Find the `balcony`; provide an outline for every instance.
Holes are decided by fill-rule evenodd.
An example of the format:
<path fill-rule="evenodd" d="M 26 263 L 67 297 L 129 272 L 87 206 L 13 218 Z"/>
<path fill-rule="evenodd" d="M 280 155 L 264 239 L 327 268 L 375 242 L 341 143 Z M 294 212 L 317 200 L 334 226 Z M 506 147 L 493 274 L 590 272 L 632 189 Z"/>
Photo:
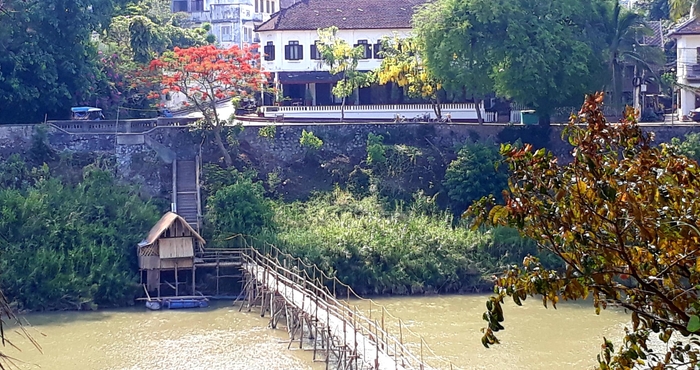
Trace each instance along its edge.
<path fill-rule="evenodd" d="M 203 11 L 199 12 L 194 12 L 190 13 L 190 18 L 193 22 L 197 24 L 205 22 L 211 22 L 211 16 L 209 11 Z"/>

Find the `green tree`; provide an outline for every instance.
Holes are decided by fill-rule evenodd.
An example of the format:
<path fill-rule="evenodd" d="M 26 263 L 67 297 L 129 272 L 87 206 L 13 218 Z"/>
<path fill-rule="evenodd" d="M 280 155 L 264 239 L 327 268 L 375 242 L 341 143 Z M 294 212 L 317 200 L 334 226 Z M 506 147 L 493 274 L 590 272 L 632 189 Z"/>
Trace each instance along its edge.
<path fill-rule="evenodd" d="M 700 133 L 689 133 L 681 140 L 678 138 L 673 138 L 671 142 L 678 150 L 682 154 L 696 161 L 700 161 Z"/>
<path fill-rule="evenodd" d="M 700 9 L 700 3 L 696 0 L 668 0 L 669 4 L 670 11 L 670 15 L 672 20 L 676 21 L 685 16 L 692 14 L 693 16 L 697 16 Z"/>
<path fill-rule="evenodd" d="M 493 68 L 489 53 L 494 41 L 487 24 L 480 22 L 469 10 L 470 2 L 456 0 L 445 0 L 441 1 L 430 2 L 420 9 L 414 17 L 414 22 L 418 43 L 423 51 L 420 57 L 428 67 L 429 72 L 435 80 L 444 82 L 445 88 L 453 90 L 460 90 L 464 88 L 472 97 L 475 102 L 478 122 L 482 124 L 483 120 L 479 103 L 486 95 L 494 91 L 494 82 L 491 72 Z"/>
<path fill-rule="evenodd" d="M 143 0 L 138 2 L 131 3 L 116 12 L 109 27 L 101 35 L 98 56 L 98 65 L 101 69 L 97 93 L 100 97 L 98 105 L 108 114 L 117 115 L 117 106 L 121 108 L 120 117 L 142 118 L 155 116 L 154 95 L 149 94 L 157 77 L 143 66 L 155 57 L 160 57 L 162 53 L 175 47 L 185 48 L 205 45 L 212 42 L 207 34 L 206 26 L 195 28 L 185 28 L 183 13 L 172 14 L 169 0 Z"/>
<path fill-rule="evenodd" d="M 469 81 L 476 91 L 489 85 L 483 75 L 479 75 L 479 71 L 485 71 L 498 95 L 535 108 L 540 116 L 541 123 L 548 124 L 550 114 L 555 107 L 575 104 L 588 92 L 603 85 L 606 70 L 603 45 L 599 41 L 605 35 L 599 29 L 601 25 L 600 9 L 608 3 L 603 0 L 584 2 L 576 0 L 470 0 L 455 3 L 454 7 L 450 7 L 450 0 L 440 0 L 446 10 L 455 9 L 449 16 L 449 22 L 445 25 L 457 29 L 447 33 L 442 38 L 438 32 L 428 41 L 427 50 L 437 50 L 427 54 L 429 58 L 437 59 L 433 53 L 455 51 L 457 60 L 449 61 L 449 54 L 441 56 L 445 62 L 431 67 L 443 70 L 455 68 L 457 77 L 474 77 L 474 81 Z M 419 24 L 418 28 L 429 28 L 433 26 Z M 459 42 L 459 46 L 445 45 L 451 42 Z M 415 20 L 420 24 L 422 11 Z"/>
<path fill-rule="evenodd" d="M 453 211 L 461 213 L 473 202 L 487 195 L 496 195 L 500 197 L 500 193 L 508 186 L 507 180 L 508 176 L 504 167 L 499 167 L 502 158 L 496 146 L 491 144 L 470 143 L 463 146 L 459 151 L 456 158 L 448 166 L 443 184 L 447 191 Z"/>
<path fill-rule="evenodd" d="M 331 74 L 335 75 L 340 74 L 341 78 L 332 89 L 332 93 L 337 97 L 342 98 L 341 111 L 341 121 L 344 121 L 344 117 L 346 98 L 354 93 L 356 89 L 368 86 L 375 80 L 374 74 L 370 72 L 361 72 L 357 70 L 359 61 L 365 54 L 365 47 L 361 45 L 353 47 L 347 43 L 344 39 L 337 36 L 338 27 L 330 27 L 318 30 L 319 40 L 317 43 L 318 52 L 320 53 L 322 61 L 329 67 Z"/>
<path fill-rule="evenodd" d="M 260 182 L 255 182 L 247 177 L 240 177 L 236 183 L 224 187 L 217 191 L 208 201 L 208 210 L 207 215 L 208 221 L 212 228 L 215 241 L 221 241 L 235 234 L 254 235 L 258 234 L 264 229 L 272 227 L 272 221 L 273 213 L 270 201 L 264 197 L 264 188 Z"/>
<path fill-rule="evenodd" d="M 661 20 L 667 20 L 671 18 L 669 0 L 641 0 L 636 3 L 636 6 L 644 12 L 646 18 L 650 20 L 656 21 Z"/>
<path fill-rule="evenodd" d="M 470 208 L 470 214 L 497 224 L 512 226 L 561 259 L 567 268 L 561 271 L 545 269 L 537 258 L 527 257 L 521 266 L 513 265 L 496 280 L 495 294 L 488 302 L 484 318 L 488 323 L 482 342 L 487 347 L 498 342 L 495 333 L 502 330 L 504 297 L 510 296 L 518 306 L 527 297 L 540 297 L 544 304 L 556 305 L 559 301 L 592 298 L 597 313 L 609 306 L 621 307 L 631 314 L 632 329 L 626 329 L 623 343 L 618 349 L 606 338 L 598 360 L 601 369 L 628 369 L 645 364 L 654 369 L 696 367 L 698 362 L 700 323 L 700 302 L 698 298 L 700 247 L 700 234 L 697 220 L 700 216 L 700 169 L 697 162 L 677 153 L 673 146 L 652 146 L 652 135 L 643 132 L 634 120 L 634 112 L 629 107 L 624 123 L 614 124 L 607 123 L 600 106 L 604 98 L 601 93 L 586 98 L 579 118 L 573 120 L 564 134 L 573 147 L 573 160 L 567 164 L 559 164 L 553 154 L 543 149 L 533 152 L 529 145 L 519 149 L 506 144 L 501 151 L 510 167 L 509 191 L 504 195 L 505 205 L 492 207 L 487 213 L 486 198 Z M 653 351 L 648 347 L 652 334 L 668 344 L 667 352 Z M 671 339 L 675 333 L 688 337 L 685 343 Z M 575 124 L 586 124 L 585 129 Z"/>
<path fill-rule="evenodd" d="M 95 62 L 97 50 L 90 38 L 93 31 L 97 32 L 109 25 L 113 8 L 117 1 L 107 0 L 5 0 L 2 5 L 5 11 L 0 13 L 0 87 L 0 122 L 40 122 L 47 115 L 51 118 L 68 118 L 70 105 L 93 103 L 96 96 L 96 83 L 99 72 Z"/>

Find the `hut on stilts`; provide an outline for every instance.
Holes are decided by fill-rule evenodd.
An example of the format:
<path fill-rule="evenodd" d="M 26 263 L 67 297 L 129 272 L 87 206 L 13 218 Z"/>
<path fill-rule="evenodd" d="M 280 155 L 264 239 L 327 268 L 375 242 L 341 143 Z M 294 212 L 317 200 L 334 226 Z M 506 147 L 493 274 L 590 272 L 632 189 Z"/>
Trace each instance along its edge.
<path fill-rule="evenodd" d="M 155 224 L 148 234 L 147 238 L 138 244 L 138 259 L 140 274 L 140 278 L 148 297 L 148 301 L 164 302 L 173 297 L 192 298 L 196 296 L 195 285 L 195 276 L 196 272 L 195 259 L 195 254 L 202 252 L 205 241 L 184 218 L 172 212 L 168 212 Z M 192 289 L 187 289 L 189 284 Z M 151 293 L 155 293 L 153 299 Z"/>

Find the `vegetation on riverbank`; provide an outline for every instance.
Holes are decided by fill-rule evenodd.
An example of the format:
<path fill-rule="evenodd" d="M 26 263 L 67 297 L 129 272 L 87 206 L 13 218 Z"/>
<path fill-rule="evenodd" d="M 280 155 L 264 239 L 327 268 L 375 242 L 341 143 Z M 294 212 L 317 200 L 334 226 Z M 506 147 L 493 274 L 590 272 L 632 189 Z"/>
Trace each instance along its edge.
<path fill-rule="evenodd" d="M 383 195 L 380 186 L 366 186 L 359 192 L 357 186 L 350 186 L 345 190 L 338 187 L 330 193 L 319 193 L 307 200 L 290 203 L 266 198 L 262 182 L 253 180 L 255 173 L 242 173 L 236 170 L 208 166 L 205 170 L 205 190 L 208 195 L 206 235 L 215 245 L 226 246 L 226 239 L 237 234 L 249 235 L 279 247 L 284 251 L 317 265 L 329 275 L 334 274 L 362 295 L 468 292 L 484 291 L 491 288 L 490 276 L 529 254 L 538 254 L 535 243 L 521 238 L 514 229 L 500 228 L 472 231 L 464 227 L 450 209 L 439 208 L 436 195 L 428 196 L 420 190 L 407 202 Z M 507 185 L 493 164 L 498 160 L 493 155 L 496 149 L 494 145 L 468 144 L 461 149 L 457 159 L 450 165 L 451 175 L 445 186 L 455 185 L 452 195 L 457 210 L 469 199 L 495 192 Z M 367 184 L 376 184 L 387 176 L 386 157 L 377 155 L 376 144 L 368 147 L 368 154 L 373 160 L 366 170 Z M 489 159 L 478 161 L 473 158 L 476 153 Z"/>
<path fill-rule="evenodd" d="M 417 194 L 412 204 L 399 203 L 388 205 L 375 196 L 356 198 L 349 192 L 336 189 L 333 193 L 319 195 L 306 202 L 275 205 L 275 231 L 263 233 L 261 237 L 285 251 L 315 264 L 328 273 L 333 273 L 363 295 L 474 292 L 489 290 L 492 283 L 485 277 L 502 270 L 505 264 L 519 261 L 529 253 L 537 253 L 535 244 L 520 238 L 515 230 L 504 228 L 472 231 L 460 225 L 453 226 L 453 216 L 450 212 L 438 209 L 433 199 Z"/>
<path fill-rule="evenodd" d="M 48 165 L 33 168 L 17 156 L 12 156 L 0 165 L 0 279 L 5 296 L 19 309 L 42 310 L 67 309 L 91 309 L 100 306 L 126 305 L 132 303 L 136 289 L 136 264 L 135 245 L 158 218 L 159 212 L 156 206 L 139 198 L 134 188 L 119 184 L 106 164 L 94 164 L 86 166 L 79 181 L 73 184 L 65 178 L 52 174 Z"/>

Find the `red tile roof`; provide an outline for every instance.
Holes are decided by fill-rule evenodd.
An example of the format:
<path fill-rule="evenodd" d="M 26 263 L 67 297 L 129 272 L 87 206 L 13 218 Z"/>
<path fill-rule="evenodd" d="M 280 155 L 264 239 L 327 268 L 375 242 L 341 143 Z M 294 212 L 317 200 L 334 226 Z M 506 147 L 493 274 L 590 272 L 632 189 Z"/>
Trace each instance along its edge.
<path fill-rule="evenodd" d="M 671 32 L 669 36 L 680 35 L 695 35 L 700 34 L 700 20 L 694 17 L 689 19 L 682 23 Z"/>
<path fill-rule="evenodd" d="M 315 30 L 335 26 L 341 29 L 402 29 L 411 28 L 411 20 L 415 7 L 425 2 L 427 0 L 303 0 L 274 14 L 271 18 L 256 28 L 256 31 L 291 30 Z"/>

